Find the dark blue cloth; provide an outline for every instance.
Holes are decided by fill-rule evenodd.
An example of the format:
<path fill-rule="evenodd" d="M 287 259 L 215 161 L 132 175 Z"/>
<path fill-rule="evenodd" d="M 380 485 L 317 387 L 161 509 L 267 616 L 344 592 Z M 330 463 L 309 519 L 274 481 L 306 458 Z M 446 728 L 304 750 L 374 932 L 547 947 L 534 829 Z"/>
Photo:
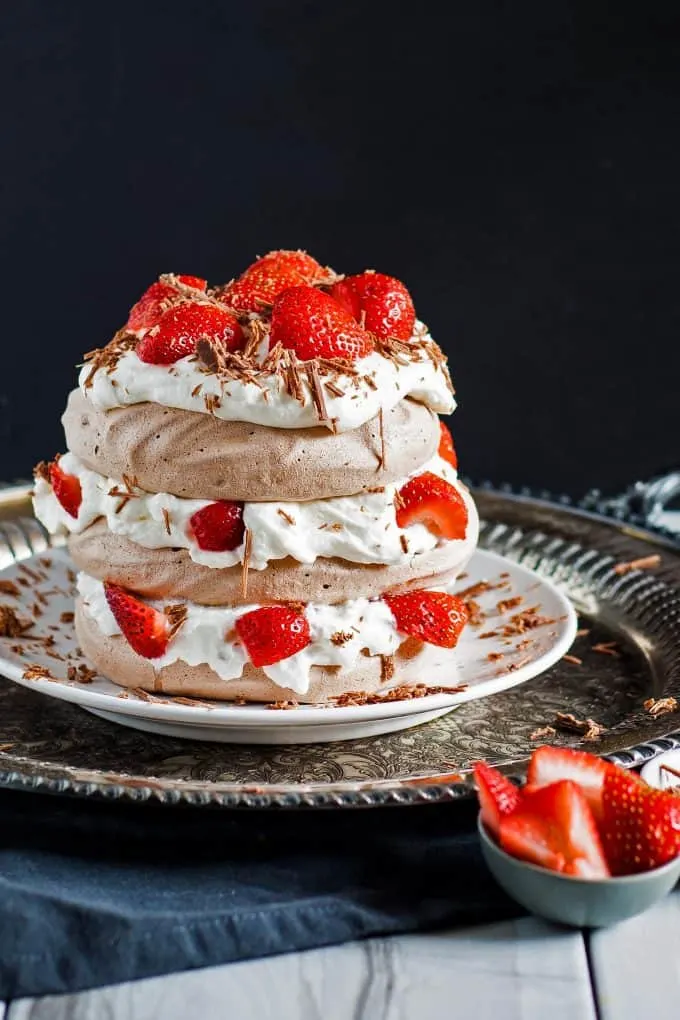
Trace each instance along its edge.
<path fill-rule="evenodd" d="M 474 827 L 475 806 L 455 804 L 351 811 L 246 812 L 85 801 L 0 790 L 0 999 L 72 991 L 148 976 L 331 944 L 381 933 L 412 931 L 444 925 L 484 922 L 520 913 L 494 883 L 481 859 Z"/>

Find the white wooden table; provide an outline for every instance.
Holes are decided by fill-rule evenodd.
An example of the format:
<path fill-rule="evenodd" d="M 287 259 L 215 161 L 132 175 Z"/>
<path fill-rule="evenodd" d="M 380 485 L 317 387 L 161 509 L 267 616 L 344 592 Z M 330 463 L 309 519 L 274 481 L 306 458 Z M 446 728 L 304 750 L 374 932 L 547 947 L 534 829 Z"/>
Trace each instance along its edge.
<path fill-rule="evenodd" d="M 450 932 L 367 940 L 341 946 L 155 978 L 76 994 L 17 1000 L 0 1009 L 0 1020 L 214 1020 L 413 1020 L 653 1020 L 677 1020 L 680 1015 L 680 888 L 653 910 L 615 927 L 587 934 L 560 928 L 533 918 Z"/>

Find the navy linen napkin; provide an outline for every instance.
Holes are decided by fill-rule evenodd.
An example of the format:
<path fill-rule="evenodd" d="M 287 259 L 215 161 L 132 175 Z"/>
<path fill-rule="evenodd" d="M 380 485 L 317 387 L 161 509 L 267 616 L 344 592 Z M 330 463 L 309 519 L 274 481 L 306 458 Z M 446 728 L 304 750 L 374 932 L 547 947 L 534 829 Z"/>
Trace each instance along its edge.
<path fill-rule="evenodd" d="M 475 806 L 458 804 L 348 811 L 258 812 L 87 801 L 5 790 L 0 792 L 0 999 L 80 990 L 131 979 L 337 943 L 371 935 L 494 920 L 518 915 L 519 909 L 498 889 L 482 862 L 474 827 Z"/>

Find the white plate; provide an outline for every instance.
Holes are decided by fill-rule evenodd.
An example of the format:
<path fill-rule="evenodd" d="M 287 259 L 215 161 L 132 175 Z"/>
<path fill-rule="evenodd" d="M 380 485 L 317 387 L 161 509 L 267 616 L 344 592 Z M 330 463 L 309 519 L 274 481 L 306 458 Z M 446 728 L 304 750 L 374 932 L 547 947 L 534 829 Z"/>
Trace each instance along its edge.
<path fill-rule="evenodd" d="M 505 588 L 488 591 L 476 597 L 487 618 L 481 628 L 466 627 L 457 648 L 456 676 L 420 678 L 444 686 L 468 684 L 467 690 L 454 694 L 432 694 L 421 698 L 350 707 L 301 706 L 280 712 L 258 705 L 237 706 L 224 702 L 205 702 L 195 705 L 181 704 L 166 696 L 143 700 L 98 675 L 89 685 L 67 679 L 67 667 L 87 663 L 78 653 L 73 624 L 60 616 L 73 610 L 73 573 L 67 553 L 61 548 L 12 566 L 0 574 L 0 580 L 13 580 L 21 586 L 20 597 L 0 593 L 0 603 L 15 607 L 19 615 L 31 619 L 30 607 L 38 601 L 41 612 L 30 633 L 55 637 L 51 648 L 28 638 L 0 638 L 0 674 L 51 697 L 72 702 L 110 721 L 154 733 L 197 739 L 236 743 L 279 744 L 334 741 L 381 734 L 414 726 L 435 719 L 465 702 L 501 692 L 540 675 L 567 652 L 576 634 L 576 613 L 564 595 L 553 584 L 524 567 L 491 552 L 477 550 L 459 584 L 461 590 L 483 580 L 497 582 L 503 573 Z M 523 598 L 520 608 L 538 605 L 540 614 L 552 621 L 516 637 L 480 637 L 481 633 L 500 627 L 513 612 L 498 613 L 497 602 L 519 596 Z M 47 668 L 55 679 L 24 679 L 25 669 L 34 664 Z"/>

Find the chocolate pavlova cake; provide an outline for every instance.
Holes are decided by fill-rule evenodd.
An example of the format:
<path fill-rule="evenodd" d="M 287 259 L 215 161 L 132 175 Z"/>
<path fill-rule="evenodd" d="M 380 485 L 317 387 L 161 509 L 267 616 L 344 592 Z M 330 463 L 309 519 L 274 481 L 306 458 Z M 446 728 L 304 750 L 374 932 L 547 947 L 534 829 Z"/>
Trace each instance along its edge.
<path fill-rule="evenodd" d="M 276 251 L 262 257 L 231 283 L 210 289 L 204 280 L 189 276 L 162 275 L 132 308 L 127 323 L 106 346 L 89 353 L 63 417 L 68 453 L 36 468 L 35 514 L 52 535 L 65 535 L 78 573 L 75 623 L 81 649 L 102 674 L 123 687 L 225 700 L 324 702 L 354 691 L 371 694 L 405 683 L 443 684 L 452 679 L 456 643 L 466 619 L 465 606 L 449 590 L 474 550 L 479 526 L 473 500 L 459 480 L 452 438 L 437 416 L 456 407 L 444 356 L 416 315 L 409 293 L 400 281 L 372 270 L 342 278 L 303 252 Z"/>

